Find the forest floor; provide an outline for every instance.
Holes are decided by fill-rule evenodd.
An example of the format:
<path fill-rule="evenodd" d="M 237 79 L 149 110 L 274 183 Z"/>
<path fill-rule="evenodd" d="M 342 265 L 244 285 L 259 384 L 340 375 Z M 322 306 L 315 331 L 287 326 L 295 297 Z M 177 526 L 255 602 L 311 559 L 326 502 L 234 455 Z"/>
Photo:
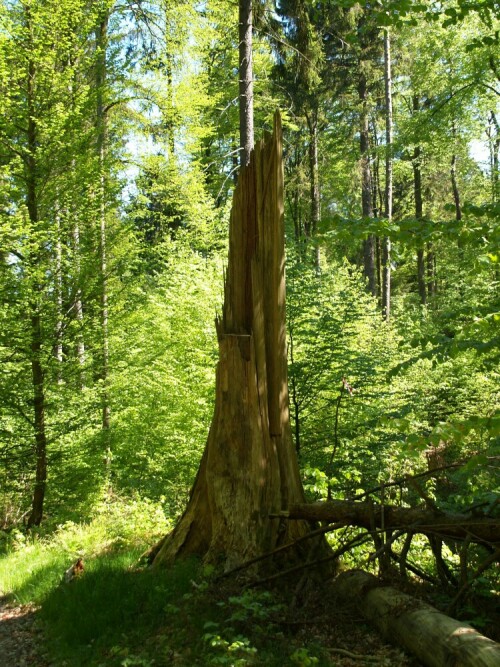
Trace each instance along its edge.
<path fill-rule="evenodd" d="M 289 609 L 287 615 L 291 620 L 285 622 L 283 627 L 289 626 L 293 643 L 308 645 L 315 644 L 321 648 L 321 654 L 328 656 L 331 667 L 359 667 L 363 665 L 377 665 L 385 667 L 422 667 L 421 663 L 398 647 L 387 643 L 375 630 L 371 628 L 360 614 L 355 599 L 351 602 L 339 601 L 336 596 L 334 583 L 329 582 L 320 590 L 315 590 L 310 593 L 305 604 L 294 609 Z"/>
<path fill-rule="evenodd" d="M 48 657 L 48 644 L 38 607 L 32 604 L 19 605 L 6 596 L 0 596 L 0 666 L 5 667 L 73 667 L 73 665 L 103 666 L 133 665 L 190 667 L 223 664 L 290 666 L 355 667 L 366 665 L 385 667 L 422 667 L 420 662 L 397 647 L 389 644 L 374 630 L 368 626 L 356 607 L 356 601 L 336 600 L 334 584 L 326 582 L 324 587 L 308 591 L 301 602 L 296 601 L 263 619 L 262 628 L 255 628 L 256 618 L 245 618 L 229 624 L 237 626 L 238 633 L 247 637 L 258 649 L 255 655 L 233 662 L 230 653 L 219 654 L 208 647 L 200 650 L 202 632 L 195 620 L 198 603 L 205 609 L 223 606 L 238 591 L 232 586 L 224 586 L 215 591 L 212 587 L 200 594 L 198 602 L 191 600 L 179 601 L 180 607 L 175 613 L 183 617 L 183 633 L 179 632 L 179 625 L 166 619 L 157 627 L 142 626 L 142 646 L 117 652 L 116 646 L 105 642 L 97 654 L 83 658 L 78 645 L 72 647 L 63 659 Z M 225 623 L 218 629 L 223 635 Z"/>
<path fill-rule="evenodd" d="M 37 616 L 37 609 L 33 604 L 23 605 L 17 605 L 11 602 L 5 597 L 0 597 L 0 664 L 4 667 L 27 667 L 31 665 L 38 667 L 45 667 L 49 665 L 43 654 L 43 634 Z"/>
<path fill-rule="evenodd" d="M 330 664 L 339 667 L 352 667 L 366 664 L 390 667 L 416 667 L 420 664 L 397 648 L 384 643 L 378 634 L 367 627 L 352 607 L 333 605 L 324 600 L 311 603 L 293 613 L 294 621 L 283 620 L 282 629 L 297 649 L 296 653 L 297 659 L 293 664 L 318 664 L 307 660 L 311 655 L 310 650 L 303 652 L 300 647 L 304 645 L 321 647 L 322 658 L 319 664 Z M 71 662 L 51 662 L 46 654 L 43 631 L 35 605 L 17 605 L 5 597 L 0 597 L 0 666 L 5 667 L 54 667 L 58 664 L 71 665 Z M 189 650 L 185 652 L 180 649 L 167 656 L 163 655 L 159 662 L 149 661 L 139 664 L 176 665 L 188 665 L 190 661 Z M 146 642 L 153 645 L 161 643 L 165 633 L 156 631 Z M 283 665 L 291 665 L 289 656 L 283 656 Z M 108 664 L 117 664 L 115 655 Z M 247 664 L 260 664 L 252 661 Z M 213 664 L 211 660 L 205 664 Z"/>

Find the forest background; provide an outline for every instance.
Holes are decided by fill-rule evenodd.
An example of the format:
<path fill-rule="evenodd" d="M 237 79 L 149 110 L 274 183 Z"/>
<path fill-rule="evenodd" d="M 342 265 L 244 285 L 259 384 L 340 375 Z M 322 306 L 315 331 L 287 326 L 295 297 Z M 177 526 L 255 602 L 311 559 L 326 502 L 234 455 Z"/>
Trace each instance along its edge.
<path fill-rule="evenodd" d="M 114 554 L 131 562 L 172 524 L 183 508 L 201 457 L 213 408 L 216 347 L 214 316 L 221 304 L 230 202 L 238 171 L 238 5 L 231 2 L 84 2 L 80 0 L 4 2 L 0 9 L 0 476 L 0 517 L 5 589 L 25 600 L 44 599 L 65 564 L 78 555 Z M 311 498 L 354 498 L 377 486 L 390 502 L 408 504 L 422 501 L 456 513 L 477 508 L 488 516 L 499 516 L 499 357 L 500 77 L 498 5 L 494 2 L 413 3 L 409 0 L 365 5 L 349 1 L 321 3 L 287 0 L 254 3 L 255 134 L 270 128 L 276 107 L 282 110 L 285 147 L 288 353 L 292 427 L 306 490 Z M 468 579 L 486 558 L 483 548 L 469 544 L 459 552 L 441 544 L 442 568 L 434 546 L 422 539 L 411 545 L 415 566 L 425 579 Z M 475 577 L 474 589 L 487 595 L 498 588 L 498 573 Z M 416 491 L 405 476 L 449 466 L 444 475 L 426 477 Z M 369 546 L 359 546 L 348 556 L 357 564 L 369 557 Z"/>

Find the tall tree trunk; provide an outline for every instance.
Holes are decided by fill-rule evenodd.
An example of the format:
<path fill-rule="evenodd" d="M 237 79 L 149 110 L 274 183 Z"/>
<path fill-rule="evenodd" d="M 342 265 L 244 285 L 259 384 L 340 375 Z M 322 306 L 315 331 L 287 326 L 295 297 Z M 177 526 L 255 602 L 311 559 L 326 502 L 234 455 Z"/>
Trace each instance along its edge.
<path fill-rule="evenodd" d="M 392 76 L 391 47 L 389 31 L 386 29 L 384 32 L 384 69 L 385 91 L 386 133 L 385 177 L 385 216 L 390 224 L 392 220 L 393 208 L 393 160 L 392 156 L 393 132 L 392 89 Z M 389 236 L 385 236 L 382 241 L 382 309 L 383 315 L 386 321 L 390 321 L 391 303 L 391 241 Z"/>
<path fill-rule="evenodd" d="M 249 164 L 251 152 L 254 145 L 253 100 L 253 77 L 252 54 L 252 0 L 239 0 L 239 106 L 240 128 L 240 164 L 245 167 Z"/>
<path fill-rule="evenodd" d="M 414 184 L 415 214 L 417 221 L 423 221 L 423 216 L 422 178 L 421 175 L 421 156 L 422 154 L 421 147 L 417 145 L 414 150 L 412 164 L 413 168 Z M 418 289 L 422 305 L 427 304 L 427 293 L 426 276 L 425 255 L 422 241 L 417 248 L 417 273 Z M 418 96 L 413 96 L 413 109 L 414 113 L 419 111 L 420 105 Z"/>
<path fill-rule="evenodd" d="M 106 186 L 105 165 L 107 122 L 104 98 L 107 75 L 106 53 L 108 37 L 108 16 L 104 15 L 96 31 L 96 43 L 98 54 L 96 67 L 97 115 L 97 149 L 99 168 L 99 202 L 100 206 L 99 217 L 100 290 L 101 336 L 101 354 L 99 376 L 102 383 L 101 397 L 102 407 L 102 428 L 107 431 L 110 426 L 110 407 L 108 386 L 109 364 L 108 302 L 107 267 L 107 237 L 106 214 Z M 109 467 L 109 451 L 106 455 L 106 462 Z"/>
<path fill-rule="evenodd" d="M 310 177 L 310 187 L 311 219 L 310 231 L 312 236 L 316 233 L 319 225 L 321 213 L 319 174 L 318 149 L 318 129 L 317 112 L 307 115 L 307 120 L 309 131 L 309 155 Z"/>
<path fill-rule="evenodd" d="M 81 281 L 80 230 L 78 220 L 74 219 L 72 231 L 73 243 L 73 250 L 75 261 L 75 266 L 76 282 L 77 286 L 75 294 L 74 307 L 75 318 L 77 322 L 78 328 L 76 343 L 77 358 L 79 369 L 79 385 L 82 389 L 85 385 L 85 381 L 84 370 L 86 361 L 85 350 L 85 344 L 83 332 L 83 310 Z"/>
<path fill-rule="evenodd" d="M 41 302 L 42 289 L 39 263 L 39 253 L 36 249 L 29 258 L 30 264 L 35 276 L 30 305 L 31 361 L 33 392 L 34 424 L 36 464 L 35 481 L 31 511 L 27 521 L 28 527 L 40 524 L 42 520 L 47 476 L 47 442 L 45 422 L 45 411 L 46 407 L 44 371 L 42 361 L 42 325 Z M 27 83 L 28 103 L 28 118 L 27 139 L 29 152 L 26 162 L 26 176 L 27 192 L 26 203 L 31 227 L 35 236 L 39 226 L 39 217 L 37 193 L 37 150 L 38 142 L 34 101 L 34 89 L 36 78 L 36 70 L 34 64 L 31 60 L 28 64 L 28 79 Z M 28 23 L 30 19 L 28 14 Z"/>
<path fill-rule="evenodd" d="M 362 214 L 364 218 L 373 218 L 372 197 L 372 178 L 370 162 L 370 153 L 368 99 L 368 90 L 366 76 L 361 68 L 358 83 L 358 92 L 361 105 L 360 120 L 360 152 L 361 168 L 362 190 Z M 375 236 L 371 233 L 363 244 L 364 273 L 368 283 L 368 288 L 372 295 L 376 296 L 376 249 Z"/>
<path fill-rule="evenodd" d="M 291 399 L 293 410 L 294 436 L 295 438 L 295 449 L 298 455 L 300 454 L 301 446 L 301 425 L 300 406 L 295 375 L 293 373 L 292 375 L 290 384 L 292 392 Z M 292 331 L 290 327 L 289 340 L 289 350 L 290 362 L 292 369 L 294 364 L 294 339 Z"/>
<path fill-rule="evenodd" d="M 27 522 L 27 526 L 39 525 L 42 521 L 47 475 L 47 441 L 45 423 L 45 389 L 44 372 L 41 359 L 42 353 L 42 325 L 39 304 L 33 302 L 31 308 L 31 363 L 33 390 L 36 464 L 35 483 L 31 512 Z"/>
<path fill-rule="evenodd" d="M 276 114 L 273 137 L 264 142 L 258 142 L 247 167 L 242 167 L 234 195 L 230 223 L 229 259 L 225 283 L 225 297 L 222 315 L 216 322 L 219 346 L 219 361 L 217 369 L 215 410 L 205 450 L 186 510 L 173 532 L 154 551 L 154 566 L 168 563 L 179 556 L 194 554 L 228 569 L 294 538 L 307 530 L 307 523 L 281 522 L 269 516 L 304 497 L 290 428 L 285 325 L 285 299 L 282 141 L 280 117 Z"/>
<path fill-rule="evenodd" d="M 167 125 L 167 136 L 168 156 L 169 160 L 173 160 L 175 156 L 175 146 L 174 123 L 173 89 L 173 63 L 172 65 L 173 57 L 171 51 L 171 43 L 167 44 L 166 58 L 167 90 L 167 112 L 168 116 Z"/>
<path fill-rule="evenodd" d="M 380 169 L 380 159 L 378 151 L 377 151 L 379 144 L 377 121 L 375 117 L 372 117 L 372 136 L 373 146 L 376 151 L 376 155 L 373 163 L 374 165 L 372 183 L 372 198 L 373 202 L 372 205 L 374 218 L 377 218 L 381 215 L 384 209 L 384 199 L 381 188 Z"/>
<path fill-rule="evenodd" d="M 462 219 L 462 211 L 460 195 L 457 178 L 457 156 L 454 150 L 451 160 L 450 169 L 450 173 L 455 211 L 455 219 L 459 224 Z M 458 270 L 460 277 L 462 273 L 463 255 L 463 245 L 460 234 L 458 234 L 458 244 L 459 260 Z M 456 142 L 456 130 L 455 123 L 452 124 L 452 133 L 453 141 Z M 461 284 L 460 289 L 463 290 L 463 284 Z M 460 278 L 460 282 L 462 283 L 462 278 Z"/>
<path fill-rule="evenodd" d="M 318 156 L 318 125 L 317 110 L 313 110 L 310 114 L 306 114 L 306 116 L 309 132 L 309 160 L 310 182 L 310 224 L 306 225 L 306 236 L 310 237 L 314 237 L 318 229 L 321 214 L 320 201 L 319 167 Z M 316 243 L 314 246 L 314 264 L 318 271 L 320 266 L 319 248 Z"/>
<path fill-rule="evenodd" d="M 496 202 L 500 200 L 500 168 L 499 164 L 500 160 L 500 124 L 496 116 L 495 112 L 491 111 L 489 118 L 488 132 L 490 151 L 490 166 L 492 189 L 492 201 Z"/>
<path fill-rule="evenodd" d="M 462 219 L 462 214 L 460 196 L 456 175 L 457 157 L 455 153 L 452 156 L 451 162 L 450 173 L 452 186 L 453 196 L 455 208 L 455 218 L 459 223 Z"/>
<path fill-rule="evenodd" d="M 434 244 L 431 242 L 427 242 L 427 255 L 426 259 L 427 269 L 427 288 L 428 296 L 431 297 L 435 294 L 437 290 L 436 269 L 436 255 L 434 249 Z"/>
<path fill-rule="evenodd" d="M 77 377 L 77 381 L 79 389 L 83 389 L 85 385 L 85 371 L 86 355 L 85 350 L 84 327 L 82 292 L 81 253 L 80 232 L 80 223 L 77 212 L 77 208 L 70 199 L 68 206 L 69 224 L 71 231 L 72 250 L 73 264 L 72 269 L 74 276 L 74 283 L 76 287 L 73 304 L 73 313 L 77 324 L 76 343 L 76 355 L 78 366 Z M 72 110 L 75 110 L 75 96 L 79 84 L 76 69 L 68 89 Z M 76 165 L 76 158 L 71 159 L 71 178 L 72 186 L 76 189 L 78 179 Z M 74 66 L 70 58 L 68 63 Z"/>
<path fill-rule="evenodd" d="M 61 236 L 62 232 L 61 225 L 61 214 L 59 206 L 59 201 L 56 201 L 55 219 L 56 227 L 55 261 L 56 263 L 55 281 L 56 299 L 57 317 L 56 326 L 56 341 L 55 356 L 58 363 L 57 368 L 57 380 L 58 384 L 62 384 L 63 340 L 63 317 L 62 313 L 63 303 L 62 257 L 62 245 Z"/>

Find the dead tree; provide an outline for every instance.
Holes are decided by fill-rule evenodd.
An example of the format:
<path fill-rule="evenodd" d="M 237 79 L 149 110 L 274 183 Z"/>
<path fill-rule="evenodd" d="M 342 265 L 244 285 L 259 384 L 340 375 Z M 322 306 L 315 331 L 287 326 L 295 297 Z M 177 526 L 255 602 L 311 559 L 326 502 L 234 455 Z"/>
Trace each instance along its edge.
<path fill-rule="evenodd" d="M 307 522 L 289 522 L 270 516 L 304 500 L 296 455 L 292 442 L 290 426 L 285 325 L 285 262 L 284 253 L 282 144 L 280 116 L 275 114 L 273 135 L 256 144 L 248 166 L 241 169 L 234 195 L 230 223 L 229 254 L 223 311 L 216 323 L 219 347 L 214 414 L 206 446 L 187 508 L 171 535 L 164 539 L 152 553 L 154 566 L 171 562 L 178 556 L 196 554 L 208 561 L 229 569 L 302 535 L 310 529 Z"/>

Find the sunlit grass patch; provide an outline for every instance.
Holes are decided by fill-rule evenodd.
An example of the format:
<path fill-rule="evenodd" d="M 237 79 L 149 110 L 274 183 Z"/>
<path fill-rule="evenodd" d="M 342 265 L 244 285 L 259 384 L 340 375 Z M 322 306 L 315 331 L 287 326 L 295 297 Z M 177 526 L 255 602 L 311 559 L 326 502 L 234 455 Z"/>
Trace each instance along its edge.
<path fill-rule="evenodd" d="M 19 603 L 33 602 L 39 605 L 61 580 L 64 572 L 77 557 L 82 557 L 87 567 L 93 558 L 122 554 L 131 563 L 149 546 L 169 530 L 169 523 L 159 505 L 147 500 L 127 500 L 115 498 L 111 501 L 104 502 L 96 509 L 94 518 L 88 523 L 80 524 L 69 522 L 60 525 L 52 533 L 44 535 L 42 531 L 33 531 L 27 534 L 20 531 L 13 531 L 4 539 L 3 554 L 0 558 L 0 593 L 12 596 Z"/>

